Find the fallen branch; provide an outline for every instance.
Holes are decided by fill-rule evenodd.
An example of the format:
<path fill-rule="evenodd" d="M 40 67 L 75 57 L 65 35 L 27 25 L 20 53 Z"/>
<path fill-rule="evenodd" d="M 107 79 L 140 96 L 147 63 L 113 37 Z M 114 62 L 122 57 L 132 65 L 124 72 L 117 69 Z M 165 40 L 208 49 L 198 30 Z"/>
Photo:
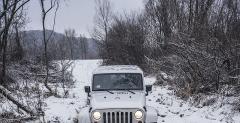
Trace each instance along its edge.
<path fill-rule="evenodd" d="M 0 118 L 0 121 L 8 123 L 9 122 L 16 122 L 25 121 L 29 121 L 37 119 L 37 117 L 32 116 L 30 117 L 18 118 L 14 119 L 2 118 Z"/>
<path fill-rule="evenodd" d="M 37 116 L 35 112 L 34 112 L 26 106 L 23 104 L 22 104 L 19 102 L 10 94 L 13 94 L 2 86 L 0 84 L 0 94 L 1 94 L 9 100 L 16 105 L 21 109 L 32 116 Z"/>

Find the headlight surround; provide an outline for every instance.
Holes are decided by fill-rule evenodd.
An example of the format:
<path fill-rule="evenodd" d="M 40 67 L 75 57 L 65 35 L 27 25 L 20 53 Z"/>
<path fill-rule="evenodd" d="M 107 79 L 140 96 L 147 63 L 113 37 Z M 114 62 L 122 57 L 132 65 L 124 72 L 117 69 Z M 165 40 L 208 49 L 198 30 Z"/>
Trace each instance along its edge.
<path fill-rule="evenodd" d="M 144 111 L 139 110 L 135 112 L 134 115 L 137 120 L 138 120 L 142 119 L 144 115 L 143 112 Z"/>
<path fill-rule="evenodd" d="M 92 114 L 93 119 L 98 121 L 99 120 L 101 119 L 101 113 L 97 111 L 94 111 Z"/>

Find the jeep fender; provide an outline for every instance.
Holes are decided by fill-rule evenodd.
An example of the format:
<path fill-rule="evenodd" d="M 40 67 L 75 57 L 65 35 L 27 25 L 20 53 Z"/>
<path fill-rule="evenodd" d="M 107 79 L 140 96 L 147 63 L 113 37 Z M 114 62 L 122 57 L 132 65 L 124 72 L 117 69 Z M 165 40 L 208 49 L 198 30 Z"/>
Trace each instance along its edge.
<path fill-rule="evenodd" d="M 155 108 L 148 106 L 145 108 L 147 109 L 146 116 L 146 123 L 157 123 L 158 117 L 158 112 Z"/>
<path fill-rule="evenodd" d="M 89 115 L 89 107 L 85 107 L 81 109 L 78 116 L 79 116 L 78 121 L 78 123 L 91 123 Z"/>

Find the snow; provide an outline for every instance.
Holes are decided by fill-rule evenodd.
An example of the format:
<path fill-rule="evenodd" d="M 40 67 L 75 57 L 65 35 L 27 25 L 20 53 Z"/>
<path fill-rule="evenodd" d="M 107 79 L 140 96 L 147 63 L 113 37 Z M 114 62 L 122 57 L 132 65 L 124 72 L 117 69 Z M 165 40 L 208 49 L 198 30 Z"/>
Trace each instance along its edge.
<path fill-rule="evenodd" d="M 66 98 L 57 98 L 52 96 L 52 97 L 46 99 L 45 101 L 46 105 L 45 110 L 46 119 L 50 121 L 60 121 L 65 123 L 72 122 L 76 116 L 78 111 L 83 107 L 86 105 L 86 101 L 87 97 L 86 93 L 84 91 L 84 86 L 86 86 L 90 84 L 92 72 L 101 64 L 101 60 L 76 60 L 73 65 L 73 75 L 76 82 L 75 81 L 75 86 L 73 89 L 69 89 L 69 94 L 70 96 Z"/>
<path fill-rule="evenodd" d="M 228 104 L 220 105 L 223 103 L 217 103 L 211 106 L 205 106 L 197 107 L 190 103 L 190 101 L 184 101 L 180 99 L 174 95 L 174 90 L 169 89 L 169 86 L 153 86 L 153 91 L 147 97 L 147 105 L 155 107 L 159 113 L 159 118 L 158 123 L 164 122 L 165 123 L 215 123 L 223 122 L 234 123 L 240 123 L 240 117 L 239 113 L 235 113 L 231 109 L 232 107 Z M 50 97 L 44 100 L 45 104 L 44 106 L 45 116 L 45 120 L 55 122 L 59 121 L 62 123 L 72 123 L 80 109 L 86 105 L 86 95 L 84 91 L 84 86 L 90 85 L 91 77 L 93 71 L 101 64 L 102 60 L 76 60 L 73 66 L 73 74 L 75 81 L 76 79 L 75 86 L 71 89 L 69 89 L 69 97 L 63 98 Z M 149 76 L 144 78 L 147 85 L 152 84 L 157 80 L 154 76 Z"/>
<path fill-rule="evenodd" d="M 142 74 L 143 72 L 138 66 L 134 65 L 112 65 L 110 66 L 101 66 L 96 69 L 96 71 L 95 69 L 93 73 L 95 74 L 104 73 L 140 73 Z"/>
<path fill-rule="evenodd" d="M 180 123 L 216 123 L 223 122 L 223 123 L 227 122 L 232 123 L 236 123 L 240 122 L 240 117 L 239 113 L 234 114 L 232 110 L 231 111 L 232 106 L 228 105 L 226 105 L 220 106 L 219 102 L 216 103 L 211 106 L 199 107 L 198 108 L 187 101 L 184 101 L 175 96 L 173 90 L 168 90 L 169 86 L 159 87 L 160 86 L 155 86 L 153 87 L 153 91 L 147 98 L 147 104 L 156 108 L 159 112 L 160 117 L 159 118 L 158 123 L 162 122 L 169 123 L 177 122 Z"/>

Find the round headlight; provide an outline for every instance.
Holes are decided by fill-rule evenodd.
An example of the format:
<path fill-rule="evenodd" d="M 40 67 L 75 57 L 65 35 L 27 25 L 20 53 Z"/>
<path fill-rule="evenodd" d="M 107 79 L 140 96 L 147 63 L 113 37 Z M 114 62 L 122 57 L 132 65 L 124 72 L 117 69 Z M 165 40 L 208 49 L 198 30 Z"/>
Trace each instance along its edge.
<path fill-rule="evenodd" d="M 93 114 L 93 118 L 96 120 L 100 120 L 101 118 L 101 113 L 99 112 L 94 112 Z"/>
<path fill-rule="evenodd" d="M 143 117 L 143 112 L 141 111 L 136 111 L 135 114 L 134 114 L 136 119 L 142 119 Z"/>

